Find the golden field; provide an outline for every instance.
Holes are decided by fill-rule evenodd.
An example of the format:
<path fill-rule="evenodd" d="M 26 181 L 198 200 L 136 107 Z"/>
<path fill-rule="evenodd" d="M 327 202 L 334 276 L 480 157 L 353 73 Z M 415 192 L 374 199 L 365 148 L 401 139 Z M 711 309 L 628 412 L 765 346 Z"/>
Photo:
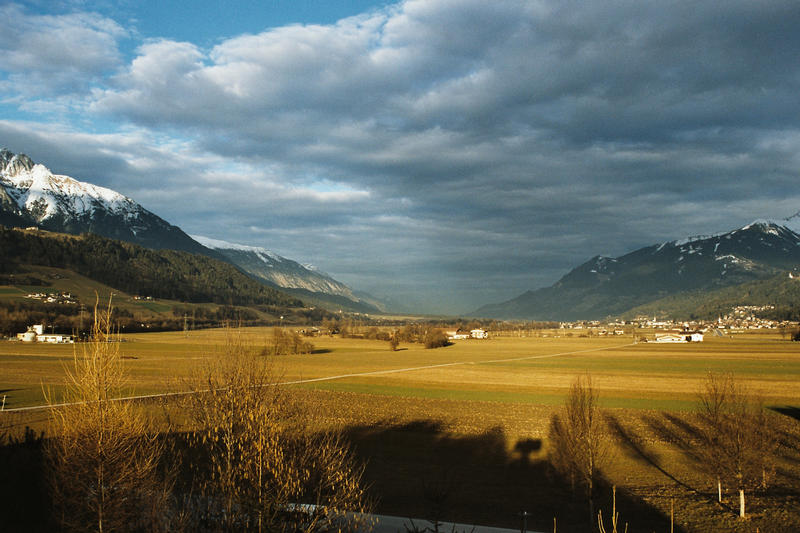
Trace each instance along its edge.
<path fill-rule="evenodd" d="M 390 351 L 388 342 L 324 337 L 311 339 L 316 349 L 309 355 L 280 357 L 275 370 L 276 379 L 298 390 L 321 426 L 344 431 L 367 464 L 367 476 L 379 501 L 380 512 L 419 517 L 429 516 L 432 488 L 446 486 L 450 501 L 440 515 L 457 521 L 519 527 L 519 511 L 535 512 L 529 527 L 552 532 L 554 516 L 562 521 L 558 531 L 577 530 L 580 497 L 574 500 L 562 481 L 550 479 L 544 466 L 550 416 L 559 408 L 575 376 L 589 373 L 605 409 L 614 451 L 602 471 L 607 483 L 619 486 L 620 513 L 634 531 L 669 531 L 669 506 L 675 504 L 678 531 L 791 531 L 800 524 L 797 511 L 800 491 L 800 457 L 796 448 L 786 448 L 776 483 L 779 490 L 751 496 L 752 519 L 739 521 L 731 507 L 714 504 L 712 484 L 701 475 L 690 457 L 671 441 L 669 432 L 679 420 L 690 417 L 707 372 L 732 373 L 769 406 L 791 416 L 782 416 L 788 443 L 800 444 L 796 414 L 800 408 L 800 344 L 781 339 L 778 335 L 758 333 L 711 338 L 696 344 L 633 343 L 632 337 L 512 337 L 459 341 L 449 347 L 431 350 L 415 344 L 401 344 L 399 351 Z M 240 335 L 256 349 L 268 343 L 269 328 L 235 329 L 125 335 L 121 345 L 131 395 L 185 391 L 204 359 L 218 354 L 228 335 Z M 43 404 L 43 390 L 59 391 L 66 367 L 81 353 L 81 345 L 47 346 L 0 342 L 0 386 L 8 409 Z M 47 414 L 42 410 L 6 414 L 5 423 L 18 429 L 28 424 L 41 429 Z"/>
<path fill-rule="evenodd" d="M 398 351 L 390 351 L 386 342 L 325 337 L 311 339 L 315 347 L 314 354 L 281 357 L 277 372 L 282 382 L 306 381 L 304 387 L 330 391 L 363 393 L 387 397 L 484 401 L 511 404 L 558 405 L 576 375 L 590 373 L 606 407 L 677 410 L 692 410 L 701 383 L 708 372 L 733 373 L 771 405 L 792 405 L 800 395 L 800 344 L 782 340 L 776 335 L 742 334 L 731 337 L 708 337 L 704 343 L 686 344 L 633 343 L 629 336 L 597 338 L 499 337 L 487 340 L 464 340 L 445 348 L 428 350 L 417 344 L 401 344 Z M 243 328 L 239 330 L 211 330 L 123 335 L 121 348 L 132 394 L 147 394 L 178 391 L 204 358 L 213 355 L 225 342 L 225 336 L 232 333 L 242 336 L 257 349 L 268 342 L 271 328 Z M 0 388 L 7 397 L 6 409 L 43 403 L 42 388 L 58 388 L 64 379 L 64 366 L 81 353 L 81 345 L 29 345 L 12 341 L 0 343 Z"/>

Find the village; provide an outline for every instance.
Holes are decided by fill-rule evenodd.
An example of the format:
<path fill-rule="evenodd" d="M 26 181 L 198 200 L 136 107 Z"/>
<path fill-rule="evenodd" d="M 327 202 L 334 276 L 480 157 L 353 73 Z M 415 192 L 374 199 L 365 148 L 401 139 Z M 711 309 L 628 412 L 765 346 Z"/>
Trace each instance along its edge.
<path fill-rule="evenodd" d="M 623 336 L 634 336 L 637 342 L 652 342 L 675 343 L 702 342 L 705 335 L 726 336 L 740 332 L 756 330 L 777 330 L 789 334 L 800 330 L 800 326 L 797 322 L 773 320 L 759 317 L 758 314 L 775 309 L 772 305 L 756 306 L 743 305 L 734 307 L 728 313 L 713 320 L 695 320 L 685 321 L 654 317 L 639 316 L 631 320 L 614 319 L 605 321 L 598 320 L 549 323 L 545 329 L 534 323 L 520 323 L 512 321 L 496 321 L 476 327 L 479 322 L 473 322 L 471 327 L 443 327 L 442 331 L 449 341 L 484 340 L 499 336 L 584 337 Z M 34 324 L 9 339 L 14 341 L 48 343 L 74 343 L 77 337 L 75 333 L 54 332 L 54 325 Z M 69 293 L 29 294 L 28 298 L 43 300 L 49 303 L 77 303 Z M 337 329 L 322 327 L 307 327 L 298 331 L 301 335 L 313 337 L 338 333 Z M 134 299 L 148 300 L 152 298 L 138 296 Z M 363 320 L 369 321 L 369 315 L 360 315 Z"/>

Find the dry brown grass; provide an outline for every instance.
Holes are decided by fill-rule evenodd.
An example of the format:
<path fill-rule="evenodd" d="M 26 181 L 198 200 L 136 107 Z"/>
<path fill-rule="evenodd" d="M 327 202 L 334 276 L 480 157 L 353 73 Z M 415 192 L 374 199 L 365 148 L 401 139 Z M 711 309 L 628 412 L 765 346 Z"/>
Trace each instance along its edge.
<path fill-rule="evenodd" d="M 439 350 L 425 350 L 421 346 L 402 344 L 398 352 L 391 352 L 383 341 L 330 338 L 314 338 L 315 354 L 281 358 L 283 379 L 292 380 L 442 365 L 450 366 L 350 377 L 302 385 L 320 428 L 337 428 L 348 433 L 362 455 L 370 460 L 366 474 L 382 497 L 380 511 L 422 517 L 426 503 L 421 500 L 420 477 L 451 456 L 431 456 L 427 450 L 453 446 L 462 451 L 465 464 L 451 467 L 462 476 L 472 469 L 480 485 L 461 480 L 452 517 L 518 528 L 517 512 L 530 507 L 531 500 L 570 496 L 557 491 L 539 467 L 547 449 L 547 425 L 576 375 L 590 372 L 601 402 L 616 425 L 615 447 L 617 451 L 604 477 L 621 488 L 620 512 L 636 531 L 661 531 L 673 497 L 680 528 L 684 531 L 800 531 L 797 515 L 800 480 L 796 450 L 800 443 L 796 421 L 785 416 L 787 441 L 795 447 L 781 460 L 776 490 L 752 496 L 753 517 L 745 522 L 737 520 L 731 493 L 722 507 L 714 503 L 714 483 L 701 474 L 685 453 L 670 440 L 669 429 L 696 405 L 697 394 L 708 371 L 731 372 L 764 398 L 767 405 L 797 409 L 800 404 L 800 344 L 780 340 L 780 336 L 759 334 L 708 340 L 702 344 L 621 346 L 630 339 L 572 338 L 510 338 L 464 342 Z M 208 347 L 225 343 L 223 330 L 133 335 L 121 347 L 127 371 L 136 392 L 173 390 L 200 364 Z M 41 381 L 56 384 L 63 370 L 59 358 L 71 357 L 71 349 L 63 347 L 24 347 L 12 343 L 0 345 L 0 358 L 14 353 L 0 388 L 27 387 L 31 394 L 7 393 L 32 405 Z M 540 507 L 540 530 L 550 529 L 560 501 Z M 270 337 L 267 328 L 244 329 L 243 335 L 256 347 Z M 476 449 L 493 450 L 494 456 L 481 455 Z M 32 419 L 20 418 L 17 428 Z"/>

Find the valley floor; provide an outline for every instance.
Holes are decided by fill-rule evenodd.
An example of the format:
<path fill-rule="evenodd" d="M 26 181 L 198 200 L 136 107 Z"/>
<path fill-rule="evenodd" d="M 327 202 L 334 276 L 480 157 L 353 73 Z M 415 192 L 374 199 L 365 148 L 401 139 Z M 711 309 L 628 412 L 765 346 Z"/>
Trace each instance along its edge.
<path fill-rule="evenodd" d="M 314 412 L 318 428 L 336 428 L 345 434 L 367 466 L 365 474 L 383 514 L 519 528 L 521 511 L 529 512 L 528 528 L 552 532 L 554 518 L 560 531 L 584 531 L 588 513 L 584 499 L 549 467 L 547 434 L 551 416 L 561 405 L 574 377 L 589 373 L 599 394 L 614 451 L 605 464 L 598 506 L 607 517 L 611 508 L 611 485 L 616 485 L 620 521 L 630 523 L 629 531 L 669 531 L 670 508 L 674 509 L 676 531 L 800 531 L 800 376 L 800 344 L 765 335 L 743 335 L 688 345 L 632 344 L 631 339 L 547 338 L 499 338 L 458 342 L 447 348 L 427 350 L 417 345 L 403 345 L 393 353 L 385 342 L 334 338 L 315 338 L 313 355 L 280 357 L 274 373 L 281 382 L 303 382 L 291 385 Z M 754 492 L 749 498 L 750 519 L 737 519 L 734 490 L 727 491 L 722 505 L 715 503 L 715 486 L 679 444 L 697 402 L 697 394 L 708 372 L 733 373 L 780 415 L 784 444 L 775 481 L 767 492 Z M 225 341 L 225 330 L 130 335 L 121 345 L 132 392 L 140 394 L 185 390 L 197 367 Z M 72 347 L 1 343 L 0 350 L 3 372 L 0 381 L 7 409 L 42 403 L 42 385 L 56 391 L 63 381 L 63 368 L 73 357 Z M 18 432 L 26 425 L 42 430 L 47 416 L 46 411 L 3 412 L 5 429 Z M 149 402 L 151 412 L 158 417 L 169 411 L 171 423 L 180 425 L 180 414 L 170 409 L 170 402 Z M 266 342 L 268 330 L 255 328 L 239 332 L 256 348 Z"/>

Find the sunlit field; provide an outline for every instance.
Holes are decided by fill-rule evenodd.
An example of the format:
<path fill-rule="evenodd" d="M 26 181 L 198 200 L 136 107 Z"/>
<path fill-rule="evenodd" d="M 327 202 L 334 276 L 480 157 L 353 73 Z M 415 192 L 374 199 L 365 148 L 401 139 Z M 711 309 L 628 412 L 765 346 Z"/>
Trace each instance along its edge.
<path fill-rule="evenodd" d="M 784 413 L 797 413 L 800 406 L 800 344 L 782 339 L 778 334 L 739 334 L 692 344 L 633 343 L 633 337 L 497 337 L 486 340 L 463 340 L 445 348 L 427 349 L 417 344 L 402 344 L 391 352 L 388 342 L 324 337 L 308 339 L 314 344 L 313 354 L 277 357 L 274 378 L 299 392 L 322 427 L 344 432 L 368 465 L 366 477 L 380 498 L 379 511 L 403 516 L 427 516 L 430 484 L 446 483 L 454 493 L 445 515 L 460 521 L 519 527 L 518 511 L 540 509 L 539 515 L 528 523 L 542 531 L 552 530 L 552 517 L 564 511 L 565 492 L 553 491 L 552 481 L 543 482 L 549 420 L 562 404 L 575 376 L 590 374 L 615 442 L 613 456 L 603 470 L 607 483 L 619 485 L 623 518 L 641 526 L 630 531 L 668 531 L 669 506 L 677 505 L 679 531 L 749 531 L 750 522 L 737 521 L 732 503 L 721 506 L 712 502 L 713 487 L 665 432 L 670 421 L 690 416 L 707 373 L 732 373 L 771 408 Z M 126 335 L 121 345 L 131 396 L 186 391 L 207 357 L 218 355 L 228 335 L 241 335 L 256 351 L 265 346 L 272 332 L 267 327 Z M 0 386 L 7 410 L 44 404 L 43 390 L 57 394 L 64 381 L 65 370 L 82 346 L 51 346 L 4 342 L 0 344 Z M 781 464 L 780 491 L 750 497 L 754 519 L 776 531 L 791 531 L 795 527 L 796 491 L 798 459 L 794 451 Z M 14 412 L 14 426 L 44 428 L 45 411 Z M 797 421 L 786 415 L 790 438 L 797 444 Z M 562 516 L 564 532 L 575 517 Z M 568 509 L 582 509 L 579 498 Z"/>
<path fill-rule="evenodd" d="M 387 342 L 323 337 L 310 339 L 315 347 L 313 354 L 281 357 L 277 360 L 276 379 L 311 389 L 403 398 L 485 401 L 506 404 L 559 405 L 576 375 L 590 373 L 605 407 L 669 410 L 693 410 L 700 385 L 708 372 L 732 373 L 742 380 L 769 405 L 792 405 L 800 396 L 800 345 L 775 336 L 742 334 L 723 338 L 709 336 L 705 342 L 692 344 L 633 343 L 630 336 L 600 338 L 500 337 L 487 340 L 462 340 L 444 348 L 429 350 L 417 344 L 401 344 L 397 351 L 391 352 Z M 224 344 L 226 335 L 242 335 L 257 351 L 266 344 L 270 335 L 270 328 L 245 328 L 231 331 L 213 330 L 126 335 L 121 345 L 131 394 L 149 394 L 185 390 L 186 384 L 205 357 L 212 355 Z M 64 367 L 81 354 L 81 345 L 46 345 L 0 342 L 0 388 L 6 396 L 6 409 L 43 404 L 43 389 L 57 389 L 64 381 Z"/>

